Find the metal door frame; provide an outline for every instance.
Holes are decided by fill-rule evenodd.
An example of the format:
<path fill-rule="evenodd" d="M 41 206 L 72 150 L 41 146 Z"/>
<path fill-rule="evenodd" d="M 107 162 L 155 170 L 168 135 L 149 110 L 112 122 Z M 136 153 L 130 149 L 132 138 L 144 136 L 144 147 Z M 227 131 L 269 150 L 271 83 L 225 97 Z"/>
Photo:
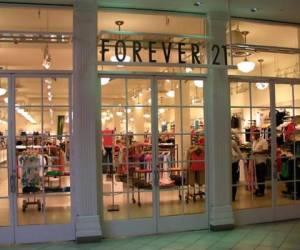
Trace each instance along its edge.
<path fill-rule="evenodd" d="M 300 204 L 296 204 L 280 205 L 277 204 L 277 182 L 278 184 L 277 175 L 276 150 L 276 116 L 275 112 L 276 108 L 276 103 L 275 96 L 276 98 L 275 88 L 276 84 L 284 84 L 291 85 L 300 84 L 300 79 L 296 78 L 290 78 L 264 77 L 236 76 L 229 76 L 229 85 L 233 82 L 246 82 L 250 84 L 255 83 L 259 81 L 268 82 L 270 91 L 269 92 L 270 107 L 271 133 L 271 176 L 272 203 L 271 207 L 250 208 L 246 209 L 234 210 L 235 220 L 236 218 L 236 224 L 241 225 L 257 223 L 269 222 L 273 222 L 281 220 L 286 220 L 296 218 L 300 218 Z M 250 101 L 251 108 L 252 107 L 251 100 Z"/>
<path fill-rule="evenodd" d="M 17 78 L 40 78 L 42 82 L 43 78 L 59 77 L 68 79 L 69 107 L 69 117 L 71 117 L 73 106 L 73 96 L 72 71 L 28 71 L 19 70 L 21 71 L 0 71 L 0 77 L 7 78 L 8 80 L 8 105 L 7 109 L 8 115 L 8 137 L 7 135 L 8 147 L 7 151 L 8 157 L 8 179 L 9 184 L 8 193 L 10 209 L 10 227 L 0 227 L 0 243 L 8 244 L 17 243 L 29 243 L 51 241 L 75 240 L 75 198 L 75 193 L 73 188 L 70 195 L 71 203 L 71 220 L 69 224 L 54 224 L 32 225 L 18 225 L 17 218 L 18 211 L 17 204 L 16 184 L 18 180 L 15 180 L 16 176 L 16 161 L 15 156 L 16 150 L 15 145 L 16 141 L 15 138 L 16 134 L 15 127 L 16 129 L 15 114 L 15 83 Z M 72 143 L 72 119 L 70 119 L 69 127 L 70 133 L 70 151 L 71 153 L 74 146 Z M 70 169 L 70 180 L 71 186 L 73 185 L 74 175 L 74 169 Z M 72 155 L 70 158 L 70 164 L 72 167 Z"/>
<path fill-rule="evenodd" d="M 155 176 L 152 180 L 153 185 L 152 194 L 152 218 L 144 218 L 121 220 L 103 220 L 102 224 L 104 228 L 104 235 L 110 237 L 139 235 L 181 231 L 201 229 L 206 229 L 209 227 L 208 222 L 208 195 L 206 195 L 205 204 L 205 213 L 190 214 L 186 214 L 171 216 L 160 216 L 159 207 L 160 206 L 158 181 L 158 171 L 156 171 L 157 161 L 157 157 L 154 157 L 152 161 L 152 176 Z M 151 105 L 151 123 L 152 145 L 152 154 L 157 156 L 158 144 L 158 123 L 157 114 L 158 110 L 157 85 L 158 80 L 164 79 L 183 80 L 197 80 L 202 79 L 206 82 L 206 75 L 201 74 L 197 75 L 175 74 L 139 72 L 132 73 L 112 72 L 100 72 L 97 77 L 102 77 L 130 79 L 149 79 L 151 83 L 151 96 L 152 100 Z M 208 171 L 205 172 L 205 185 L 208 189 Z M 207 156 L 205 161 L 206 167 L 208 162 Z M 102 199 L 102 209 L 104 202 L 102 197 Z M 100 122 L 101 124 L 101 117 L 99 117 Z M 102 108 L 100 103 L 100 109 Z"/>

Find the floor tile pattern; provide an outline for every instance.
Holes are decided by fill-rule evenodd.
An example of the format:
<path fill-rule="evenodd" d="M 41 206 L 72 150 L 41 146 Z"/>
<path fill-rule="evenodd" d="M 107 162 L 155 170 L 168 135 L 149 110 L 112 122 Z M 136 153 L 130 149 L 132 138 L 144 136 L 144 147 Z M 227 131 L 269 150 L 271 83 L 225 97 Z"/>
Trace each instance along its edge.
<path fill-rule="evenodd" d="M 239 227 L 237 227 L 232 231 L 212 232 L 206 230 L 167 234 L 115 239 L 103 239 L 100 243 L 77 244 L 73 242 L 49 243 L 24 245 L 6 246 L 0 246 L 0 250 L 88 250 L 190 250 L 219 249 L 250 250 L 254 249 L 258 250 L 289 249 L 300 250 L 300 220 L 261 224 Z"/>

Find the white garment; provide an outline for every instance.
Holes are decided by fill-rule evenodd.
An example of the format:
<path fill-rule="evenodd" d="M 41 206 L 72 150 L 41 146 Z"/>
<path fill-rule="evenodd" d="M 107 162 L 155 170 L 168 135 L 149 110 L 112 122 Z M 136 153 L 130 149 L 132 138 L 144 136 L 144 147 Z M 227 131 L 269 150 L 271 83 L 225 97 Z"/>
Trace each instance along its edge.
<path fill-rule="evenodd" d="M 254 141 L 252 147 L 252 148 L 254 155 L 255 163 L 257 164 L 264 163 L 266 162 L 267 154 L 255 154 L 263 151 L 267 151 L 268 149 L 268 144 L 266 140 L 262 138 L 258 138 L 260 139 Z"/>
<path fill-rule="evenodd" d="M 163 159 L 163 179 L 167 179 L 169 178 L 171 173 L 168 171 L 170 167 L 169 164 L 171 160 L 170 157 L 170 152 L 166 153 L 168 154 L 164 154 Z"/>
<path fill-rule="evenodd" d="M 242 159 L 243 157 L 241 152 L 237 144 L 233 139 L 232 141 L 232 163 L 236 162 Z"/>

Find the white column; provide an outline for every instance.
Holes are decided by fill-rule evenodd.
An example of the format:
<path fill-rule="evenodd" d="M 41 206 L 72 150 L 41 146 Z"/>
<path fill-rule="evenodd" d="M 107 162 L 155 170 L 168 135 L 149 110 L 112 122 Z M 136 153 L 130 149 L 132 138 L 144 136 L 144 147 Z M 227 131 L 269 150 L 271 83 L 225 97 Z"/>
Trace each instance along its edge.
<path fill-rule="evenodd" d="M 99 84 L 97 84 L 97 0 L 75 0 L 74 7 L 74 26 L 73 30 L 74 34 L 73 50 L 74 60 L 73 84 L 74 89 L 73 104 L 74 113 L 73 130 L 73 155 L 72 168 L 74 171 L 73 191 L 75 192 L 75 210 L 76 216 L 75 220 L 76 228 L 76 239 L 79 241 L 85 241 L 98 240 L 102 234 L 100 223 L 99 210 L 100 198 L 99 191 L 100 187 L 99 174 L 99 127 L 98 115 L 99 105 Z"/>
<path fill-rule="evenodd" d="M 208 70 L 208 81 L 205 85 L 205 118 L 208 153 L 209 189 L 209 221 L 211 230 L 219 230 L 232 228 L 234 222 L 231 201 L 231 151 L 230 128 L 230 91 L 227 74 L 227 68 L 213 67 Z M 212 45 L 216 44 L 220 46 L 220 55 L 222 55 L 222 45 L 226 45 L 226 34 L 227 14 L 220 12 L 211 12 L 208 16 L 208 31 L 211 38 L 208 48 L 208 60 L 211 65 L 214 56 L 211 52 Z M 218 59 L 224 66 L 224 57 L 219 55 Z"/>

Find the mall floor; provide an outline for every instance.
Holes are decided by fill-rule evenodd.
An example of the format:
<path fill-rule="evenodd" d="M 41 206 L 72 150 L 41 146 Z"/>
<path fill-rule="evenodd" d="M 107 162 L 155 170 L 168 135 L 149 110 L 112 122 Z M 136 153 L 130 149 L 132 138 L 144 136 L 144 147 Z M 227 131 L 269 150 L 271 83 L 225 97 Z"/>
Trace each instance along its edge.
<path fill-rule="evenodd" d="M 195 231 L 167 234 L 116 239 L 103 239 L 100 243 L 77 244 L 73 242 L 51 243 L 23 245 L 6 247 L 0 247 L 0 249 L 11 250 L 84 250 L 159 250 L 180 250 L 225 249 L 237 249 L 242 250 L 255 249 L 259 250 L 278 249 L 291 249 L 300 250 L 300 220 L 294 220 L 277 223 L 270 223 L 238 227 L 233 230 L 218 232 L 211 232 L 207 230 Z"/>

